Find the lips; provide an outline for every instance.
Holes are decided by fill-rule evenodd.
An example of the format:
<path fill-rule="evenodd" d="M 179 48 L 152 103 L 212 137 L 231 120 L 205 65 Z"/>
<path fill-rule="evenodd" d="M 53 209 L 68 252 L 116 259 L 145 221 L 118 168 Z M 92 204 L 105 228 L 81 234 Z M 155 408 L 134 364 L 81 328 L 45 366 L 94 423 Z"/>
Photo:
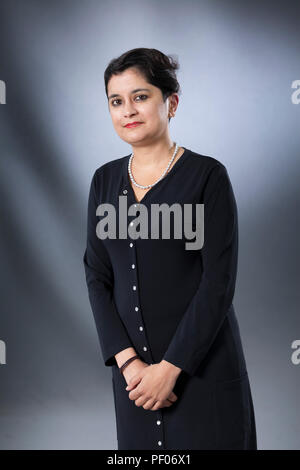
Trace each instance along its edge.
<path fill-rule="evenodd" d="M 130 123 L 125 126 L 125 127 L 129 128 L 138 126 L 139 125 L 143 123 L 141 122 L 132 122 L 134 123 Z"/>

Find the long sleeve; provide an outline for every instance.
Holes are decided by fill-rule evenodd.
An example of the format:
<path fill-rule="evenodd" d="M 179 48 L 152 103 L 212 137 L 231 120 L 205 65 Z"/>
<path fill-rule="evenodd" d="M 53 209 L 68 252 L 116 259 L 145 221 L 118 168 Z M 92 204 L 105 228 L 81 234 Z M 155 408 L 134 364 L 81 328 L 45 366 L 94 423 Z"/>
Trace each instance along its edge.
<path fill-rule="evenodd" d="M 90 303 L 95 321 L 105 366 L 111 366 L 117 364 L 114 355 L 127 348 L 133 346 L 126 329 L 118 313 L 113 296 L 113 271 L 109 255 L 102 241 L 96 234 L 96 226 L 98 222 L 96 211 L 98 204 L 97 194 L 99 194 L 99 188 L 97 188 L 97 169 L 93 176 L 90 188 L 88 203 L 87 232 L 87 243 L 83 258 Z"/>
<path fill-rule="evenodd" d="M 225 166 L 220 162 L 210 171 L 201 202 L 204 203 L 204 244 L 198 255 L 202 257 L 202 265 L 203 271 L 198 288 L 182 317 L 164 355 L 163 359 L 179 367 L 190 375 L 194 375 L 210 348 L 226 317 L 228 311 L 231 306 L 234 294 L 237 270 L 238 250 L 238 219 L 236 202 L 230 180 Z"/>

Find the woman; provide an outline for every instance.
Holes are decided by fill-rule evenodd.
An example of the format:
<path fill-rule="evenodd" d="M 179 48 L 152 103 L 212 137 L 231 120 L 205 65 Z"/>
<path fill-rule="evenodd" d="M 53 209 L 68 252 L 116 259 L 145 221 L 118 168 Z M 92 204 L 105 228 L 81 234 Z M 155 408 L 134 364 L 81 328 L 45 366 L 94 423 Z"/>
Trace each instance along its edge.
<path fill-rule="evenodd" d="M 237 320 L 232 302 L 234 293 L 237 268 L 238 234 L 237 207 L 226 167 L 213 157 L 201 155 L 171 141 L 168 124 L 177 111 L 179 87 L 176 77 L 177 61 L 155 49 L 138 48 L 129 51 L 110 62 L 105 72 L 105 84 L 109 110 L 116 133 L 132 147 L 132 154 L 105 163 L 94 172 L 90 189 L 88 207 L 87 245 L 83 258 L 90 301 L 96 324 L 105 365 L 111 367 L 117 429 L 118 449 L 256 449 L 256 427 L 250 385 Z M 170 209 L 172 205 L 204 205 L 204 246 L 187 249 L 186 232 L 180 238 L 172 236 L 152 236 L 152 207 L 161 204 Z M 116 232 L 102 216 L 113 207 L 115 211 Z M 120 237 L 120 213 L 126 210 L 128 233 Z M 184 225 L 199 229 L 194 213 Z M 170 217 L 172 232 L 183 224 Z M 142 225 L 147 237 L 137 236 Z M 138 216 L 145 213 L 148 224 Z M 105 239 L 104 225 L 110 226 Z"/>

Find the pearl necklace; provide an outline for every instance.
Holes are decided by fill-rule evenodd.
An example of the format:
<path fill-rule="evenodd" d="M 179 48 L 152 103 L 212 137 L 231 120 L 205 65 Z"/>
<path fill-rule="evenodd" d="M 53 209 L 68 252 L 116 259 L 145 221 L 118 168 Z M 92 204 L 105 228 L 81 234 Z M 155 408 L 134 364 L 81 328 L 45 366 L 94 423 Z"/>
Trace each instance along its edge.
<path fill-rule="evenodd" d="M 145 189 L 153 187 L 156 184 L 164 177 L 173 161 L 177 152 L 179 147 L 177 146 L 179 145 L 175 144 L 175 149 L 173 155 L 170 160 L 166 169 L 158 180 L 151 184 L 144 186 L 137 183 L 135 181 L 132 174 L 131 169 L 131 164 L 134 154 L 132 153 L 129 160 L 128 166 L 128 170 L 130 177 L 131 180 L 134 185 L 142 189 Z"/>

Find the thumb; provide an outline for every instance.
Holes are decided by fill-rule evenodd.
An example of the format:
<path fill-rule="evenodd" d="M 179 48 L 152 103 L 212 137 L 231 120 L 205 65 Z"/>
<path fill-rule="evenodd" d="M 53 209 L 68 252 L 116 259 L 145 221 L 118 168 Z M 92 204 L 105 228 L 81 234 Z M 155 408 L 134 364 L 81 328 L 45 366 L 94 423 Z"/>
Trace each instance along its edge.
<path fill-rule="evenodd" d="M 177 397 L 174 392 L 171 392 L 171 393 L 168 398 L 171 398 L 169 399 L 173 401 L 173 402 L 177 400 Z"/>
<path fill-rule="evenodd" d="M 130 379 L 130 380 L 126 388 L 126 390 L 131 390 L 138 382 L 139 384 L 140 379 L 139 375 L 138 375 L 134 377 Z"/>

